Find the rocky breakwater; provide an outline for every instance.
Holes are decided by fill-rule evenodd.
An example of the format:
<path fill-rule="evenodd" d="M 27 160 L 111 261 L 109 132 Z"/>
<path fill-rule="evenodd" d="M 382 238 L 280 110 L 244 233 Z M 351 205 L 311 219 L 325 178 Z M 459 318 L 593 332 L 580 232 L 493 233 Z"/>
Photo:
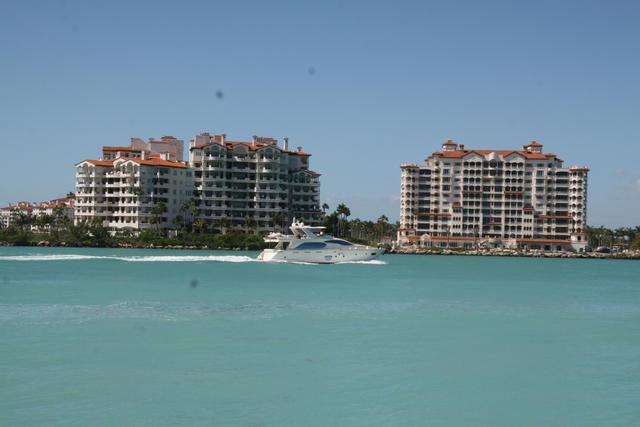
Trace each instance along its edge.
<path fill-rule="evenodd" d="M 396 254 L 425 255 L 448 255 L 471 256 L 495 256 L 518 257 L 555 258 L 572 258 L 595 259 L 640 259 L 640 251 L 632 251 L 609 254 L 593 252 L 574 252 L 552 251 L 529 250 L 515 249 L 480 249 L 458 250 L 435 248 L 403 247 L 396 247 L 389 251 L 389 253 Z"/>

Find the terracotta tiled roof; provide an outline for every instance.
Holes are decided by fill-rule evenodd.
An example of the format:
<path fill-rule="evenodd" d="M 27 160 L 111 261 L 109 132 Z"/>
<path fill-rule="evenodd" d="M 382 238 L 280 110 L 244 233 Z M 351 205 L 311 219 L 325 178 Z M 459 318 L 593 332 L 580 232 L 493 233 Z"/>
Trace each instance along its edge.
<path fill-rule="evenodd" d="M 113 160 L 104 161 L 96 160 L 91 160 L 87 159 L 80 162 L 76 163 L 76 165 L 86 162 L 92 163 L 93 164 L 97 166 L 112 166 L 113 164 Z"/>
<path fill-rule="evenodd" d="M 181 162 L 175 162 L 162 159 L 158 158 L 145 159 L 135 158 L 130 158 L 124 157 L 120 160 L 128 161 L 132 161 L 136 163 L 144 165 L 161 166 L 173 167 L 186 168 L 186 164 Z"/>
<path fill-rule="evenodd" d="M 473 153 L 483 156 L 493 153 L 495 153 L 503 157 L 513 154 L 519 155 L 527 159 L 534 160 L 547 160 L 548 158 L 555 157 L 555 154 L 532 153 L 521 150 L 452 150 L 454 151 L 442 152 L 434 152 L 431 157 L 435 156 L 439 156 L 443 158 L 462 158 Z"/>
<path fill-rule="evenodd" d="M 538 143 L 536 142 L 538 141 L 533 141 L 529 144 L 524 146 L 525 147 L 542 147 L 542 145 Z"/>
<path fill-rule="evenodd" d="M 107 146 L 106 146 L 103 146 L 102 149 L 104 151 L 121 151 L 140 152 L 144 150 L 129 147 Z"/>
<path fill-rule="evenodd" d="M 321 176 L 321 174 L 317 172 L 309 170 L 304 169 L 297 172 L 303 172 L 307 173 L 311 175 L 317 176 Z"/>

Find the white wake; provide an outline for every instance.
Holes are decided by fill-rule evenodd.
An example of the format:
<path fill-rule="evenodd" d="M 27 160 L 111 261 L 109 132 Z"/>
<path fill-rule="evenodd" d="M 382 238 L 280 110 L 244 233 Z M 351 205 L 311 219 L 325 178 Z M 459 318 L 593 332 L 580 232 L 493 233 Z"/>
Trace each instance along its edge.
<path fill-rule="evenodd" d="M 114 260 L 128 262 L 226 262 L 239 263 L 256 261 L 252 258 L 247 256 L 223 255 L 187 256 L 132 256 L 126 257 L 110 256 L 77 255 L 75 254 L 62 254 L 58 255 L 35 255 L 13 256 L 0 256 L 0 261 L 69 261 L 95 259 L 101 259 Z"/>

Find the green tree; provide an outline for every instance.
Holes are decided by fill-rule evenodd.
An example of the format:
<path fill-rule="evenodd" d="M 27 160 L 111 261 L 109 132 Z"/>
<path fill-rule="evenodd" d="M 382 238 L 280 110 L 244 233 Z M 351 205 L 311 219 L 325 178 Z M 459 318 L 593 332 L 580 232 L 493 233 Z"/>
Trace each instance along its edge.
<path fill-rule="evenodd" d="M 230 226 L 230 221 L 226 218 L 220 218 L 214 221 L 214 223 L 215 227 L 219 229 L 221 234 L 225 234 Z"/>
<path fill-rule="evenodd" d="M 199 219 L 196 219 L 193 225 L 194 231 L 198 234 L 200 234 L 208 229 L 208 225 L 209 225 L 206 219 L 202 218 L 197 218 Z"/>
<path fill-rule="evenodd" d="M 351 214 L 350 210 L 344 203 L 340 203 L 336 209 L 337 214 L 339 219 L 338 224 L 338 235 L 341 236 L 345 235 L 347 230 L 346 229 L 347 224 L 346 223 L 347 219 Z"/>
<path fill-rule="evenodd" d="M 250 216 L 245 216 L 244 221 L 245 229 L 246 229 L 248 233 L 252 233 L 255 229 L 257 224 L 254 218 Z"/>
<path fill-rule="evenodd" d="M 166 204 L 163 202 L 159 202 L 153 207 L 151 212 L 155 221 L 152 222 L 152 224 L 156 224 L 159 229 L 161 222 L 162 224 L 162 216 L 167 210 Z M 150 217 L 150 221 L 151 223 L 151 219 Z"/>
<path fill-rule="evenodd" d="M 288 215 L 281 211 L 273 215 L 271 219 L 271 224 L 275 227 L 277 232 L 283 232 L 283 231 L 285 227 L 285 221 L 287 220 L 287 216 Z"/>
<path fill-rule="evenodd" d="M 376 224 L 379 237 L 379 240 L 382 240 L 384 238 L 385 232 L 387 229 L 389 224 L 388 223 L 389 219 L 383 213 L 378 219 Z"/>

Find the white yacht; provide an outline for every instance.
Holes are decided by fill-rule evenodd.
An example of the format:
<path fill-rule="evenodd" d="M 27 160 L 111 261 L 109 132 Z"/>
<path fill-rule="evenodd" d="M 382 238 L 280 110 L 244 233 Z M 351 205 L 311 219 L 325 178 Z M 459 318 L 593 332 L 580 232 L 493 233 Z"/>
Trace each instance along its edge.
<path fill-rule="evenodd" d="M 265 249 L 256 260 L 267 261 L 325 263 L 334 263 L 360 261 L 365 261 L 374 259 L 384 252 L 383 248 L 372 247 L 352 243 L 342 239 L 336 238 L 328 234 L 324 234 L 325 227 L 315 226 L 307 226 L 294 219 L 290 228 L 293 233 L 292 235 L 286 235 L 279 233 L 272 233 L 265 237 L 264 242 L 277 243 L 274 249 Z"/>

